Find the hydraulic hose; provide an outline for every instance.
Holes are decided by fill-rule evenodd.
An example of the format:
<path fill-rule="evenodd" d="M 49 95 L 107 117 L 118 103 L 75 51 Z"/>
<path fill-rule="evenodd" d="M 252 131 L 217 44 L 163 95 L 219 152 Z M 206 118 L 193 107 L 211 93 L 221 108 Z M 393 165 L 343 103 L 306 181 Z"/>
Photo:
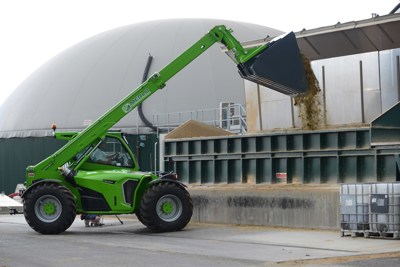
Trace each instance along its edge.
<path fill-rule="evenodd" d="M 145 116 L 143 112 L 142 105 L 142 103 L 140 103 L 137 108 L 138 110 L 138 114 L 140 118 L 145 125 L 150 128 L 154 131 L 157 131 L 157 129 Z M 150 53 L 145 67 L 145 68 L 142 79 L 142 83 L 146 81 L 148 77 L 148 75 L 153 58 L 153 57 Z"/>
<path fill-rule="evenodd" d="M 388 14 L 394 14 L 400 7 L 400 3 L 395 6 L 395 8 Z"/>

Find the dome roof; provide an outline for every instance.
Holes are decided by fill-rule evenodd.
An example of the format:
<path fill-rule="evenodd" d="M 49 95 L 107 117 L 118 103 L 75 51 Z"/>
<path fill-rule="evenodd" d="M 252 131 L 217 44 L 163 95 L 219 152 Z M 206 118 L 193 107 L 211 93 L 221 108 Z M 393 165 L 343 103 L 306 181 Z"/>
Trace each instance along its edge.
<path fill-rule="evenodd" d="M 96 119 L 140 85 L 149 54 L 154 57 L 149 71 L 150 75 L 161 69 L 216 25 L 223 24 L 234 30 L 234 35 L 239 41 L 244 42 L 281 34 L 280 31 L 263 26 L 240 22 L 210 19 L 172 19 L 138 23 L 111 30 L 92 37 L 77 44 L 54 57 L 29 76 L 10 96 L 0 108 L 0 137 L 12 137 L 45 136 L 50 134 L 49 128 L 52 123 L 56 123 L 59 129 L 83 129 L 87 123 Z M 143 103 L 143 112 L 150 121 L 153 114 L 157 114 L 213 108 L 218 107 L 219 102 L 230 101 L 244 104 L 244 82 L 237 73 L 236 65 L 221 50 L 221 45 L 217 44 L 212 47 L 169 81 L 164 89 L 157 92 Z M 145 128 L 145 124 L 138 118 L 137 113 L 134 111 L 118 122 L 115 128 L 134 131 L 138 128 Z"/>

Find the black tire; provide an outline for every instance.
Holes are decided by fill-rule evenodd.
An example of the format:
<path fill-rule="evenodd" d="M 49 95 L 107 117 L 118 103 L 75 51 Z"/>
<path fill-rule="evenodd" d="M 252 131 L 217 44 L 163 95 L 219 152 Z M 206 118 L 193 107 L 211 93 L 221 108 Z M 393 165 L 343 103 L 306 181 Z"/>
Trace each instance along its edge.
<path fill-rule="evenodd" d="M 139 210 L 135 212 L 135 214 L 138 220 L 142 223 L 143 223 L 142 220 L 140 213 L 140 208 Z"/>
<path fill-rule="evenodd" d="M 24 215 L 27 222 L 32 229 L 42 234 L 58 234 L 63 232 L 69 228 L 73 222 L 76 216 L 76 204 L 72 195 L 68 189 L 60 184 L 52 183 L 42 183 L 33 188 L 24 198 Z"/>
<path fill-rule="evenodd" d="M 165 232 L 178 231 L 184 228 L 189 222 L 192 216 L 193 210 L 192 200 L 188 192 L 180 184 L 169 182 L 163 182 L 151 186 L 144 194 L 141 201 L 140 210 L 140 220 L 145 226 L 154 231 L 161 232 Z"/>

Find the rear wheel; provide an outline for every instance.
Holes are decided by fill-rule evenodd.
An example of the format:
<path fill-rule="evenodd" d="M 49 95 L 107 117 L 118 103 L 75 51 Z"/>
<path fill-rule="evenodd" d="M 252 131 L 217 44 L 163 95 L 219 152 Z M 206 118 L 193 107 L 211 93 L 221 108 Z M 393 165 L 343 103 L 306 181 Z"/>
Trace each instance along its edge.
<path fill-rule="evenodd" d="M 167 182 L 163 182 L 154 185 L 147 190 L 143 196 L 140 208 L 140 221 L 150 229 L 156 231 L 162 232 L 173 231 L 177 231 L 182 229 L 187 225 L 191 218 L 193 211 L 192 201 L 188 192 L 180 185 L 176 183 Z"/>
<path fill-rule="evenodd" d="M 51 183 L 42 183 L 33 188 L 24 198 L 24 215 L 27 222 L 32 229 L 42 234 L 57 234 L 63 232 L 71 226 L 76 216 L 76 205 L 73 196 L 67 188 L 59 184 Z"/>

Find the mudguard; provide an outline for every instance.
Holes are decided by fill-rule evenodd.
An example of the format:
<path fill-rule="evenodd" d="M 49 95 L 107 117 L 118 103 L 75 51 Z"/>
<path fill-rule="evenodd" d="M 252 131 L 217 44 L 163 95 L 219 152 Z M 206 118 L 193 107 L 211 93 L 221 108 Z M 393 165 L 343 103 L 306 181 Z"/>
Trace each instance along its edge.
<path fill-rule="evenodd" d="M 25 190 L 21 196 L 21 198 L 25 198 L 23 197 L 27 194 L 26 193 L 30 191 L 34 188 L 40 184 L 45 183 L 57 183 L 62 184 L 62 181 L 61 180 L 51 179 L 46 179 L 42 180 L 39 180 L 31 185 L 30 187 Z"/>

